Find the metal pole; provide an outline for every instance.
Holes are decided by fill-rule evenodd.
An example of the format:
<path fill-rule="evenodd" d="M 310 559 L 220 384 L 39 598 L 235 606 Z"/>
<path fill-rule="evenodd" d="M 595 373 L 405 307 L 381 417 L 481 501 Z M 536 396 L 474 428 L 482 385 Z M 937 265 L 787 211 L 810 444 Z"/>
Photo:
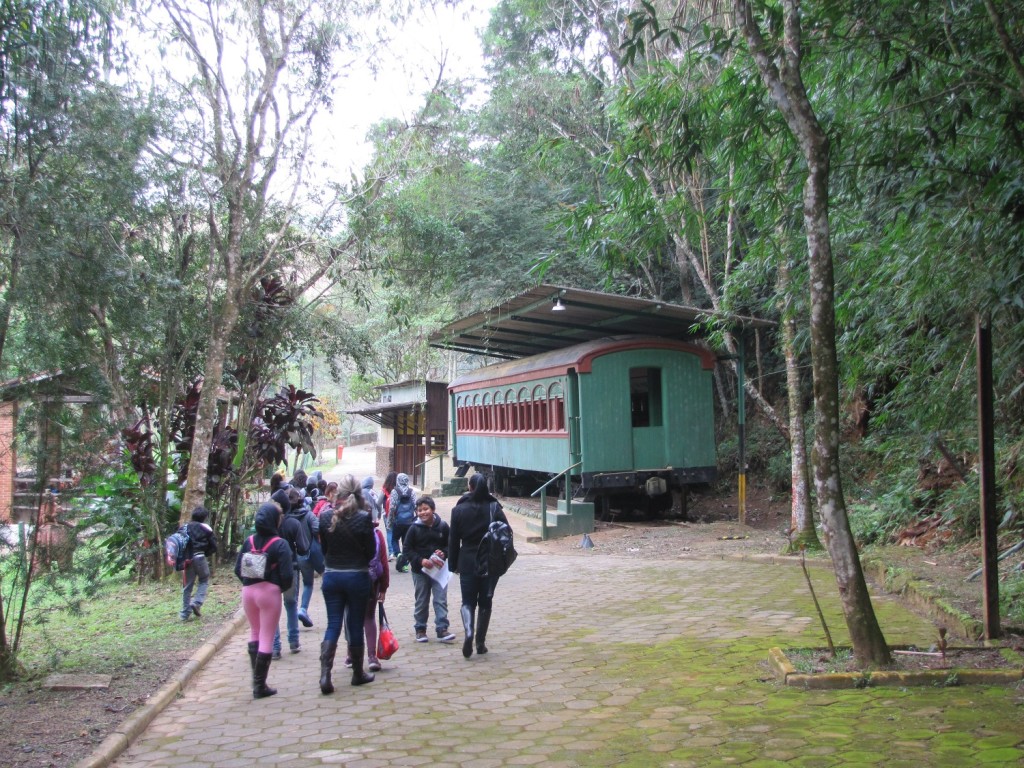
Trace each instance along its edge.
<path fill-rule="evenodd" d="M 977 367 L 977 387 L 979 438 L 980 514 L 982 546 L 983 590 L 983 617 L 985 636 L 989 640 L 1000 637 L 997 526 L 995 470 L 992 353 L 991 331 L 987 319 L 978 314 L 976 319 Z"/>
<path fill-rule="evenodd" d="M 540 500 L 541 504 L 540 512 L 541 516 L 541 536 L 542 540 L 546 541 L 548 537 L 546 510 L 546 484 L 541 490 Z"/>
<path fill-rule="evenodd" d="M 739 524 L 745 524 L 746 512 L 746 460 L 745 455 L 746 451 L 745 440 L 745 353 L 743 336 L 738 334 L 738 355 L 737 368 L 738 390 L 738 518 Z"/>

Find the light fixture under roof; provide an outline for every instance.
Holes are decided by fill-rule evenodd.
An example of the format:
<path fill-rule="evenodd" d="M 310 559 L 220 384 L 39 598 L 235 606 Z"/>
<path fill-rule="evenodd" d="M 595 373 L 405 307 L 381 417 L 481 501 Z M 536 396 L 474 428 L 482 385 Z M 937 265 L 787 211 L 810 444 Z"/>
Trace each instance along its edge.
<path fill-rule="evenodd" d="M 566 310 L 566 306 L 562 302 L 560 297 L 557 297 L 550 311 L 561 312 Z"/>

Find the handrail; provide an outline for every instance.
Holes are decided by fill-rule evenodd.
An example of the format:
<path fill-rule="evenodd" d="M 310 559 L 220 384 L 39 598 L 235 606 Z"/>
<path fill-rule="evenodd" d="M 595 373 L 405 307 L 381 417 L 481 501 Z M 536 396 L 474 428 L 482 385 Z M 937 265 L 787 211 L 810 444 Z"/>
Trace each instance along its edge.
<path fill-rule="evenodd" d="M 415 469 L 424 468 L 422 472 L 422 486 L 426 486 L 426 473 L 425 466 L 431 461 L 438 460 L 451 453 L 452 449 L 450 448 L 445 451 L 432 456 L 419 464 L 415 465 Z M 440 474 L 439 476 L 441 481 L 443 482 L 443 464 L 441 464 Z"/>
<path fill-rule="evenodd" d="M 546 510 L 546 490 L 547 486 L 581 465 L 583 461 L 580 461 L 567 468 L 550 479 L 530 495 L 532 497 L 540 493 L 541 503 L 541 536 L 542 540 L 547 540 L 548 536 Z M 567 511 L 571 511 L 571 494 L 567 494 Z"/>

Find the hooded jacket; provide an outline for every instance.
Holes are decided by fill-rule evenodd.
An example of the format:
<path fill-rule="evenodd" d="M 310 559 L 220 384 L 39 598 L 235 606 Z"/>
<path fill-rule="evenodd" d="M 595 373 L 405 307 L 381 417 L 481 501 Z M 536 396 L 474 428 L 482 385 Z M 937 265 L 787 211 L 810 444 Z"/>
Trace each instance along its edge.
<path fill-rule="evenodd" d="M 361 485 L 364 499 L 372 506 L 371 513 L 372 519 L 376 521 L 380 520 L 383 514 L 383 501 L 379 494 L 373 490 L 374 480 L 373 476 L 367 476 L 362 480 Z"/>
<path fill-rule="evenodd" d="M 426 525 L 417 517 L 416 521 L 410 526 L 403 542 L 403 552 L 409 562 L 414 573 L 422 573 L 422 560 L 430 558 L 437 550 L 442 550 L 445 559 L 448 559 L 450 530 L 448 525 L 435 511 L 432 522 Z"/>
<path fill-rule="evenodd" d="M 291 588 L 294 576 L 294 567 L 291 548 L 287 541 L 279 537 L 277 523 L 278 515 L 278 508 L 275 504 L 265 503 L 260 505 L 255 516 L 255 534 L 245 539 L 236 561 L 234 572 L 245 587 L 265 581 L 275 584 L 284 592 Z M 268 560 L 269 579 L 260 579 L 242 578 L 241 573 L 242 557 L 244 553 L 262 549 L 275 535 L 279 538 L 265 549 Z"/>

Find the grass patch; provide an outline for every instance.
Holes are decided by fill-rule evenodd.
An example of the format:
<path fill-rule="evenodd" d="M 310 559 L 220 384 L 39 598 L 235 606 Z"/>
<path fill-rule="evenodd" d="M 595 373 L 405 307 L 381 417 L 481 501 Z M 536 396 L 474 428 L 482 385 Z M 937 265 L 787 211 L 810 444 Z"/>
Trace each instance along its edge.
<path fill-rule="evenodd" d="M 853 658 L 851 648 L 837 648 L 835 656 L 830 657 L 827 651 L 822 649 L 805 648 L 801 649 L 786 650 L 786 657 L 798 672 L 804 674 L 811 674 L 823 672 L 833 673 L 846 672 Z"/>
<path fill-rule="evenodd" d="M 226 566 L 221 566 L 218 578 L 211 579 L 211 589 L 200 620 L 180 621 L 181 575 L 176 573 L 159 582 L 138 583 L 124 576 L 105 578 L 96 593 L 75 605 L 74 609 L 62 608 L 51 599 L 32 600 L 27 612 L 18 660 L 25 676 L 32 678 L 55 672 L 99 673 L 118 667 L 131 667 L 152 656 L 196 646 L 209 627 L 217 626 L 236 612 L 239 603 L 235 579 Z"/>

